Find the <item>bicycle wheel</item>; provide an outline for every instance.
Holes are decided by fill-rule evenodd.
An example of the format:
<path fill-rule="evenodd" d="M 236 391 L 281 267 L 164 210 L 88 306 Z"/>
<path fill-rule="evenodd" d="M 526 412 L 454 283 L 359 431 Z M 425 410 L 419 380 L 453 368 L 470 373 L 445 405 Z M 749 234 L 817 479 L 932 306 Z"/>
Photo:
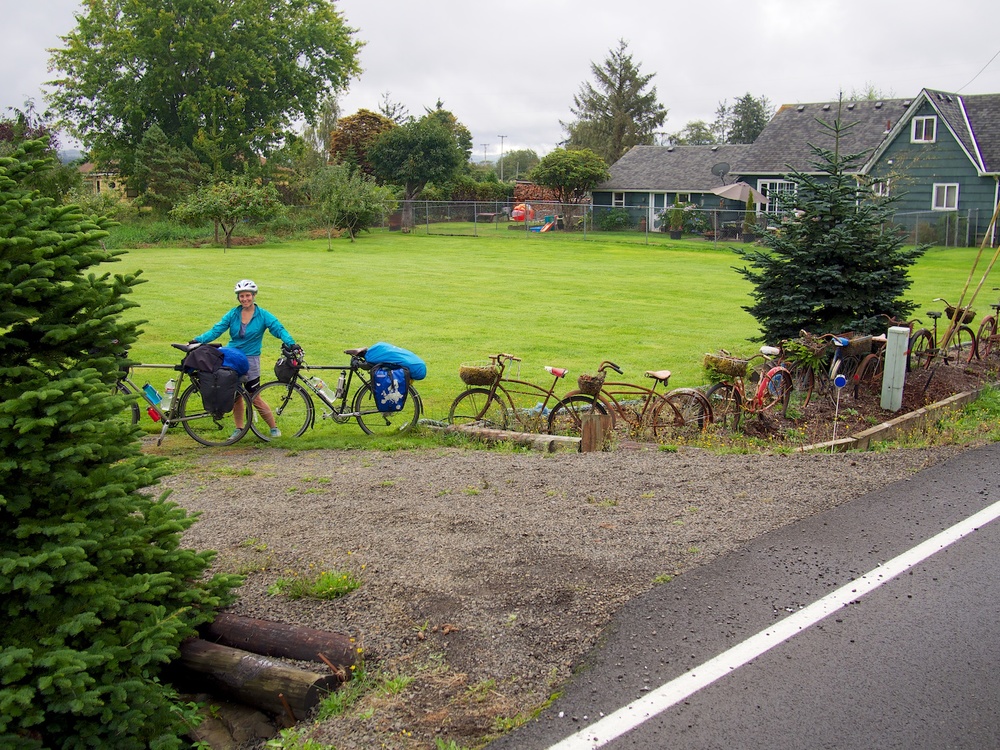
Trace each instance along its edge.
<path fill-rule="evenodd" d="M 734 385 L 726 382 L 720 382 L 711 386 L 707 392 L 706 396 L 710 404 L 713 417 L 713 424 L 719 424 L 728 430 L 737 430 L 742 414 L 742 397 Z"/>
<path fill-rule="evenodd" d="M 961 325 L 955 331 L 950 342 L 951 354 L 954 354 L 954 359 L 949 358 L 949 360 L 962 364 L 972 361 L 976 356 L 976 338 L 974 333 L 968 325 Z"/>
<path fill-rule="evenodd" d="M 784 366 L 774 366 L 763 376 L 763 380 L 757 392 L 758 407 L 761 412 L 773 409 L 780 405 L 782 416 L 786 414 L 792 390 L 792 375 Z"/>
<path fill-rule="evenodd" d="M 685 433 L 696 433 L 705 429 L 712 421 L 712 413 L 711 406 L 704 393 L 695 389 L 685 388 L 677 388 L 665 394 L 664 399 L 673 404 L 682 421 L 681 427 Z M 654 435 L 658 427 L 659 421 L 654 418 Z"/>
<path fill-rule="evenodd" d="M 854 396 L 856 400 L 863 395 L 869 395 L 875 392 L 881 385 L 882 374 L 884 361 L 880 355 L 870 354 L 863 359 L 856 372 L 854 379 Z"/>
<path fill-rule="evenodd" d="M 448 424 L 459 426 L 467 425 L 495 429 L 505 430 L 509 428 L 509 419 L 508 410 L 498 397 L 487 388 L 470 388 L 458 396 L 451 405 L 448 417 Z"/>
<path fill-rule="evenodd" d="M 907 371 L 911 370 L 915 368 L 924 368 L 930 365 L 934 348 L 933 336 L 928 329 L 920 329 L 910 336 L 907 364 Z"/>
<path fill-rule="evenodd" d="M 136 398 L 131 392 L 123 383 L 120 382 L 115 385 L 114 391 L 115 395 L 122 396 L 125 400 L 124 407 L 118 415 L 121 419 L 134 425 L 138 424 L 140 420 L 141 414 Z"/>
<path fill-rule="evenodd" d="M 204 410 L 197 384 L 192 383 L 185 390 L 181 396 L 177 406 L 176 414 L 172 414 L 172 419 L 181 422 L 186 432 L 195 440 L 203 445 L 215 447 L 230 445 L 238 441 L 250 431 L 252 422 L 252 412 L 251 405 L 244 390 L 238 391 L 240 409 L 243 417 L 243 428 L 237 428 L 234 416 L 235 410 L 228 413 L 216 416 Z"/>
<path fill-rule="evenodd" d="M 582 433 L 582 422 L 584 417 L 589 414 L 596 413 L 606 415 L 608 411 L 603 403 L 590 396 L 579 394 L 577 395 L 569 396 L 557 402 L 548 415 L 548 424 L 547 433 L 553 435 L 579 437 Z"/>
<path fill-rule="evenodd" d="M 815 388 L 815 375 L 813 369 L 809 366 L 798 363 L 792 363 L 786 361 L 784 365 L 791 373 L 792 389 L 792 396 L 801 400 L 801 407 L 808 406 Z"/>
<path fill-rule="evenodd" d="M 388 412 L 379 411 L 377 398 L 371 384 L 365 384 L 356 392 L 353 404 L 353 410 L 356 414 L 356 421 L 364 432 L 371 435 L 386 436 L 402 435 L 410 431 L 417 423 L 420 417 L 421 403 L 419 395 L 412 386 L 408 386 L 405 404 L 401 410 Z"/>
<path fill-rule="evenodd" d="M 997 322 L 995 317 L 991 316 L 987 316 L 981 323 L 976 339 L 977 349 L 977 356 L 981 359 L 986 359 L 992 352 L 997 332 Z"/>
<path fill-rule="evenodd" d="M 276 426 L 281 432 L 282 436 L 300 437 L 314 424 L 314 405 L 312 399 L 302 386 L 295 383 L 287 383 L 273 381 L 263 385 L 256 391 L 254 401 L 263 400 L 270 409 Z M 254 406 L 255 413 L 251 428 L 256 436 L 267 442 L 271 439 L 269 426 L 260 414 L 260 407 Z"/>

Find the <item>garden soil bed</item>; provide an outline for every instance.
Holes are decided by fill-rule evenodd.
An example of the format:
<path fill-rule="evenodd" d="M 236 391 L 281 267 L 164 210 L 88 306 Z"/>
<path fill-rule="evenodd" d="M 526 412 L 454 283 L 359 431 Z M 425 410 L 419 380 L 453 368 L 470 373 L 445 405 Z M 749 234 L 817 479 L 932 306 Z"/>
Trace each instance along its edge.
<path fill-rule="evenodd" d="M 380 748 L 435 748 L 435 739 L 470 748 L 518 723 L 545 702 L 571 674 L 624 603 L 658 585 L 679 585 L 676 577 L 767 532 L 898 481 L 911 481 L 918 471 L 963 449 L 958 447 L 901 449 L 888 453 L 796 453 L 782 450 L 742 456 L 689 447 L 667 450 L 631 444 L 629 450 L 586 454 L 447 448 L 412 451 L 292 451 L 289 445 L 185 452 L 183 470 L 161 481 L 174 500 L 202 517 L 183 537 L 189 547 L 218 550 L 215 569 L 246 574 L 234 613 L 347 634 L 354 638 L 371 672 L 412 678 L 397 692 L 371 691 L 345 716 L 299 723 L 316 739 L 342 750 Z M 290 600 L 267 592 L 276 579 L 349 569 L 362 580 L 361 588 L 336 601 Z M 778 444 L 829 440 L 833 403 L 818 398 L 794 423 L 775 418 L 749 427 Z M 984 368 L 963 368 L 934 379 L 926 393 L 911 378 L 904 401 L 907 410 L 981 384 Z M 851 396 L 840 405 L 851 410 L 838 432 L 840 436 L 892 417 L 866 399 L 853 404 Z"/>

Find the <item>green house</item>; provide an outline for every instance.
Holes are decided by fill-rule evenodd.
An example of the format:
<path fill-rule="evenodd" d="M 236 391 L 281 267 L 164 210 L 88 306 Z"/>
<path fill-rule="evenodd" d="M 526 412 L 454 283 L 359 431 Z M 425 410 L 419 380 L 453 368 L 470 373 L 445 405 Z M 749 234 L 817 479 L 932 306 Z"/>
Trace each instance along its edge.
<path fill-rule="evenodd" d="M 877 193 L 897 198 L 895 222 L 917 242 L 964 246 L 980 244 L 984 238 L 996 246 L 1000 233 L 989 226 L 1000 197 L 1000 94 L 964 95 L 923 89 L 916 98 L 787 104 L 780 107 L 753 144 L 709 146 L 642 146 L 633 148 L 610 168 L 611 178 L 592 191 L 595 219 L 599 212 L 619 207 L 646 216 L 651 230 L 662 207 L 677 198 L 729 221 L 740 205 L 721 200 L 710 191 L 720 184 L 718 165 L 726 166 L 725 182 L 745 181 L 769 198 L 766 205 L 756 207 L 759 213 L 777 213 L 777 194 L 795 188 L 787 175 L 792 171 L 818 175 L 811 145 L 833 148 L 832 138 L 823 123 L 831 124 L 838 116 L 846 127 L 840 145 L 840 152 L 864 154 L 855 169 L 859 181 L 870 181 Z"/>

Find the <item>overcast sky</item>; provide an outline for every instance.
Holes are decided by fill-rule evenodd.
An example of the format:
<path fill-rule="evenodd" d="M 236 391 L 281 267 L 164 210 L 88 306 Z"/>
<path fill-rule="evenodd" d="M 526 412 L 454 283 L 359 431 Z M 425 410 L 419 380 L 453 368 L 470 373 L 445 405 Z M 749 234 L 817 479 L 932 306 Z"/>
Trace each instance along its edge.
<path fill-rule="evenodd" d="M 872 85 L 886 96 L 912 97 L 925 87 L 957 93 L 1000 93 L 1000 4 L 994 0 L 952 0 L 947 5 L 933 0 L 717 0 L 695 3 L 540 0 L 530 3 L 488 3 L 466 0 L 339 0 L 335 5 L 366 44 L 361 53 L 362 74 L 341 99 L 344 115 L 362 108 L 377 110 L 384 93 L 417 117 L 440 100 L 473 132 L 473 160 L 497 160 L 503 139 L 503 149 L 532 148 L 543 156 L 566 137 L 559 121 L 570 121 L 573 96 L 585 81 L 593 81 L 590 63 L 601 63 L 622 38 L 643 73 L 653 73 L 659 101 L 670 111 L 663 132 L 678 132 L 691 120 L 711 121 L 721 99 L 731 101 L 748 92 L 775 105 L 835 100 L 839 91 L 860 93 Z M 47 48 L 60 45 L 59 36 L 73 29 L 78 0 L 3 1 L 8 31 L 0 51 L 0 107 L 22 106 L 27 96 L 41 103 L 42 84 L 49 79 Z"/>

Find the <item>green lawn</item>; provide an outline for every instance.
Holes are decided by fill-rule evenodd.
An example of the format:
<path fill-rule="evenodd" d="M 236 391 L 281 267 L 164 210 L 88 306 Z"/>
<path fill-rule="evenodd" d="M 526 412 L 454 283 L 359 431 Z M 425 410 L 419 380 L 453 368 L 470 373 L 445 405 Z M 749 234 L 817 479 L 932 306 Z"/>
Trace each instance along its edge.
<path fill-rule="evenodd" d="M 116 273 L 140 269 L 147 282 L 136 289 L 137 316 L 147 321 L 133 357 L 146 362 L 170 362 L 175 358 L 169 342 L 187 340 L 211 327 L 236 301 L 231 289 L 239 278 L 253 278 L 261 288 L 258 304 L 276 314 L 305 350 L 308 363 L 345 364 L 344 349 L 384 340 L 413 350 L 428 362 L 429 377 L 418 383 L 427 416 L 441 419 L 463 386 L 458 376 L 459 365 L 503 350 L 522 357 L 521 376 L 548 384 L 544 364 L 570 368 L 565 390 L 574 387 L 577 374 L 594 371 L 601 359 L 612 359 L 624 368 L 627 378 L 641 379 L 643 370 L 668 368 L 675 372 L 670 385 L 691 386 L 703 383 L 701 354 L 720 348 L 749 353 L 756 348 L 746 340 L 757 333 L 756 321 L 740 307 L 749 302 L 749 284 L 731 268 L 739 261 L 731 249 L 697 239 L 652 245 L 616 239 L 581 241 L 579 235 L 544 234 L 530 238 L 414 236 L 379 232 L 351 242 L 336 240 L 330 253 L 325 240 L 231 248 L 145 248 L 132 250 L 111 268 Z M 928 252 L 913 271 L 912 298 L 918 302 L 918 318 L 940 296 L 956 302 L 977 250 L 936 248 Z M 263 356 L 266 373 L 279 353 L 279 341 L 268 336 Z M 982 311 L 994 300 L 996 281 L 988 281 L 975 306 Z M 166 377 L 159 371 L 140 372 L 158 387 Z"/>

